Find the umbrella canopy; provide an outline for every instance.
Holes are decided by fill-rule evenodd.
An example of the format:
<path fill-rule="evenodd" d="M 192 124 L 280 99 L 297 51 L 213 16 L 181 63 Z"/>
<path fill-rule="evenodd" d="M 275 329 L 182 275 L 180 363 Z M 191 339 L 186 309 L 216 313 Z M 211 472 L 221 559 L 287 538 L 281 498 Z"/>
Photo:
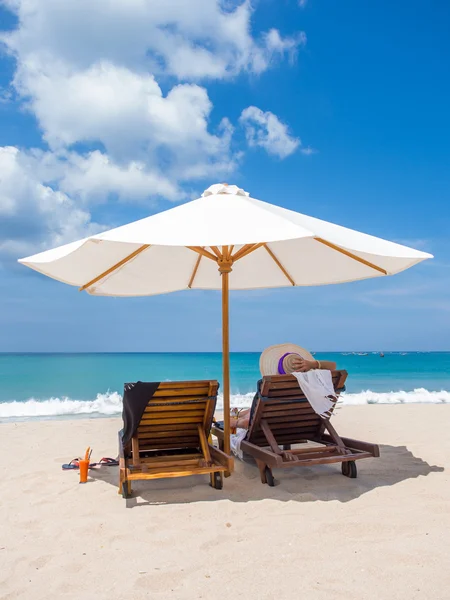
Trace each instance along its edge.
<path fill-rule="evenodd" d="M 221 281 L 217 274 L 217 259 L 222 247 L 229 246 L 234 260 L 229 282 L 230 288 L 237 290 L 291 286 L 306 286 L 339 283 L 398 273 L 431 256 L 425 253 L 254 199 L 238 187 L 216 184 L 207 189 L 199 199 L 129 224 L 20 260 L 24 264 L 50 277 L 84 289 L 90 294 L 113 296 L 139 296 L 159 294 L 188 289 L 221 289 Z"/>
<path fill-rule="evenodd" d="M 199 199 L 129 224 L 18 261 L 41 273 L 95 295 L 110 296 L 140 296 L 161 294 L 188 289 L 222 289 L 225 435 L 225 448 L 229 451 L 229 365 L 228 322 L 228 289 L 236 290 L 333 284 L 395 274 L 433 256 L 425 253 L 251 198 L 248 193 L 234 185 L 217 184 L 208 188 Z"/>

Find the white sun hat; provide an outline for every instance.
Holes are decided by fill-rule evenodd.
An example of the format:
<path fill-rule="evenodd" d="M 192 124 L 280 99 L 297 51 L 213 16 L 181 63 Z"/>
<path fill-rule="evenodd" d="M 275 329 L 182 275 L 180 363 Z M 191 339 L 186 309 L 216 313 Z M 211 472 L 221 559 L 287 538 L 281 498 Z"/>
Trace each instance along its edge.
<path fill-rule="evenodd" d="M 299 356 L 307 360 L 314 360 L 312 354 L 307 350 L 295 344 L 285 343 L 284 344 L 274 345 L 267 348 L 263 351 L 260 357 L 260 371 L 263 376 L 270 375 L 275 375 L 279 374 L 279 364 L 282 359 L 282 367 L 286 374 L 293 373 L 292 360 L 295 356 Z"/>

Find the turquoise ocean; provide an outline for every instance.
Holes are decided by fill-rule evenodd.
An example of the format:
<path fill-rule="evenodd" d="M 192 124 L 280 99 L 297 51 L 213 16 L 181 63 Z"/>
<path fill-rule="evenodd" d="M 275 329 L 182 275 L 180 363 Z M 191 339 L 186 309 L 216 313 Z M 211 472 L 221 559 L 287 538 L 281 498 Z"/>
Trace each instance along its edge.
<path fill-rule="evenodd" d="M 0 420 L 18 420 L 40 418 L 64 418 L 113 416 L 121 413 L 122 390 L 125 382 L 203 379 L 221 379 L 221 353 L 116 353 L 86 354 L 0 354 Z M 317 352 L 315 358 L 335 360 L 339 368 L 348 370 L 347 392 L 342 396 L 342 404 L 400 403 L 450 403 L 450 353 L 429 352 L 385 353 L 384 357 L 372 352 L 362 354 Z M 232 406 L 250 406 L 259 375 L 259 353 L 231 353 L 231 380 Z M 222 405 L 219 396 L 218 409 Z"/>

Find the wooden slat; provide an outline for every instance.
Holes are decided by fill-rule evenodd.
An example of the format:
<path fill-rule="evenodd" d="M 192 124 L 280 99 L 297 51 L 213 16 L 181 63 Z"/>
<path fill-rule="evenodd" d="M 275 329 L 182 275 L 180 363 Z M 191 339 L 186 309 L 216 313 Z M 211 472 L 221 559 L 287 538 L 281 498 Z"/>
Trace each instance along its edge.
<path fill-rule="evenodd" d="M 189 436 L 194 437 L 197 435 L 197 431 L 198 425 L 197 425 L 195 430 L 185 431 L 180 430 L 176 431 L 160 431 L 156 432 L 151 428 L 146 428 L 145 430 L 139 429 L 137 433 L 139 439 L 147 439 L 150 437 L 157 439 L 189 437 Z"/>
<path fill-rule="evenodd" d="M 316 436 L 317 431 L 317 427 L 304 427 L 302 428 L 295 428 L 294 433 L 289 432 L 277 431 L 275 437 L 278 442 L 288 437 L 291 439 L 299 438 L 297 439 L 310 439 Z M 252 435 L 252 439 L 260 439 L 264 441 L 265 437 L 261 430 Z"/>
<path fill-rule="evenodd" d="M 128 477 L 129 480 L 147 480 L 163 478 L 170 478 L 195 475 L 206 474 L 217 472 L 224 472 L 226 468 L 221 465 L 215 465 L 211 467 L 183 467 L 181 466 L 177 468 L 171 467 L 162 468 L 157 471 L 152 471 L 136 473 L 131 473 Z"/>
<path fill-rule="evenodd" d="M 203 401 L 191 401 L 189 402 L 179 402 L 171 404 L 154 404 L 150 403 L 146 408 L 143 414 L 144 415 L 159 413 L 164 412 L 191 411 L 200 411 L 204 412 L 207 404 Z"/>
<path fill-rule="evenodd" d="M 286 415 L 280 412 L 280 413 L 272 413 L 269 419 L 270 423 L 295 423 L 301 424 L 304 419 L 314 420 L 318 423 L 320 422 L 320 418 L 314 412 L 302 414 L 296 413 Z"/>
<path fill-rule="evenodd" d="M 301 428 L 306 428 L 310 429 L 317 428 L 319 424 L 316 420 L 309 420 L 299 423 L 289 423 L 291 422 L 277 423 L 269 422 L 270 427 L 273 432 L 290 433 L 288 432 L 294 433 Z"/>
<path fill-rule="evenodd" d="M 280 400 L 275 399 L 268 401 L 263 401 L 263 410 L 264 414 L 271 413 L 269 412 L 282 410 L 285 411 L 293 410 L 304 411 L 313 410 L 310 404 L 304 399 L 287 398 L 279 399 Z"/>
<path fill-rule="evenodd" d="M 141 424 L 138 428 L 138 432 L 142 431 L 143 432 L 151 431 L 154 432 L 166 432 L 181 431 L 185 432 L 192 431 L 197 431 L 197 425 L 194 423 L 171 423 L 164 425 L 154 425 L 153 422 L 150 424 Z"/>
<path fill-rule="evenodd" d="M 296 449 L 291 450 L 292 453 L 298 455 L 306 454 L 312 452 L 310 451 L 326 453 L 333 452 L 336 450 L 337 446 L 333 445 L 325 446 L 318 446 L 314 447 L 310 445 L 309 444 L 306 448 Z"/>
<path fill-rule="evenodd" d="M 164 457 L 160 457 L 166 460 L 155 461 L 154 459 L 142 459 L 141 462 L 146 466 L 151 469 L 164 468 L 168 467 L 171 468 L 176 468 L 180 465 L 180 461 L 183 465 L 190 466 L 206 466 L 200 463 L 204 460 L 200 455 L 200 457 L 187 459 L 182 461 L 178 458 Z"/>
<path fill-rule="evenodd" d="M 198 441 L 199 439 L 198 432 L 189 432 L 185 434 L 180 433 L 176 433 L 176 435 L 168 435 L 163 437 L 159 437 L 161 433 L 153 434 L 152 432 L 148 432 L 139 435 L 139 441 L 143 443 L 152 440 L 156 443 L 169 443 L 171 442 L 178 443 L 181 441 Z"/>
<path fill-rule="evenodd" d="M 144 414 L 142 418 L 141 423 L 152 421 L 156 419 L 160 419 L 167 418 L 167 419 L 176 418 L 178 419 L 183 417 L 198 418 L 202 421 L 204 414 L 204 410 L 185 410 L 184 406 L 179 406 L 177 411 L 165 411 L 157 412 L 149 411 Z"/>
<path fill-rule="evenodd" d="M 297 466 L 311 466 L 321 464 L 330 464 L 350 461 L 371 457 L 371 454 L 363 452 L 359 454 L 352 454 L 344 455 L 340 454 L 335 456 L 324 456 L 316 458 L 310 458 L 303 460 L 292 461 L 286 462 L 279 466 L 284 468 L 288 467 Z"/>
<path fill-rule="evenodd" d="M 147 419 L 141 421 L 142 424 L 153 424 L 158 425 L 190 423 L 201 423 L 203 418 L 196 416 L 192 416 L 176 417 L 174 416 L 169 418 L 162 418 L 162 417 Z"/>
<path fill-rule="evenodd" d="M 312 408 L 309 404 L 304 407 L 289 406 L 289 407 L 285 409 L 281 406 L 277 408 L 275 407 L 270 410 L 263 410 L 263 418 L 288 417 L 292 417 L 297 416 L 301 419 L 303 416 L 307 417 L 310 415 L 314 415 L 318 416 L 316 412 Z"/>
<path fill-rule="evenodd" d="M 153 441 L 143 440 L 140 445 L 141 451 L 148 450 L 166 450 L 188 448 L 199 448 L 199 442 L 186 442 L 175 444 L 171 443 L 159 442 L 157 444 Z"/>
<path fill-rule="evenodd" d="M 359 450 L 371 453 L 375 457 L 379 457 L 380 453 L 379 446 L 371 443 L 352 439 L 343 437 L 342 440 L 346 447 L 350 448 L 352 450 Z M 322 437 L 325 442 L 331 442 L 332 440 L 331 436 L 327 435 L 323 435 Z"/>
<path fill-rule="evenodd" d="M 176 460 L 178 464 L 186 462 L 198 460 L 202 458 L 202 454 L 198 452 L 194 452 L 187 454 L 173 454 L 162 456 L 153 456 L 140 458 L 142 463 L 146 463 L 151 462 L 156 464 L 169 460 Z"/>
<path fill-rule="evenodd" d="M 288 443 L 293 444 L 297 443 L 297 440 L 303 440 L 308 439 L 313 440 L 316 436 L 317 429 L 308 429 L 304 429 L 298 430 L 294 434 L 290 433 L 288 434 L 284 434 L 277 432 L 275 438 L 278 444 L 286 444 Z M 267 441 L 265 437 L 262 433 L 255 433 L 252 437 L 250 441 L 258 445 L 268 445 Z"/>
<path fill-rule="evenodd" d="M 158 388 L 153 395 L 153 398 L 158 398 L 170 396 L 180 397 L 185 396 L 190 396 L 194 395 L 200 397 L 204 396 L 206 397 L 208 396 L 209 386 L 204 384 L 203 385 L 180 387 L 176 387 L 174 386 L 162 388 Z"/>

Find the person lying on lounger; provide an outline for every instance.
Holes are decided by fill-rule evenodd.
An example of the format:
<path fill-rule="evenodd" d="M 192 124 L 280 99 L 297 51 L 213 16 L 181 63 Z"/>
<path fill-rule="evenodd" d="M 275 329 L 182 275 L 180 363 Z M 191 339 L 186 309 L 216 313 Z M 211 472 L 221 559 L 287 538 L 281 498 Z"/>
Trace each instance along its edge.
<path fill-rule="evenodd" d="M 336 363 L 332 361 L 321 361 L 317 360 L 306 350 L 294 344 L 280 344 L 282 345 L 271 346 L 263 351 L 260 358 L 260 370 L 262 376 L 290 374 L 296 372 L 307 372 L 314 369 L 322 369 L 331 371 L 336 369 Z M 239 410 L 237 415 L 230 416 L 230 427 L 234 430 L 237 428 L 244 429 L 248 429 L 250 416 L 250 408 Z"/>

